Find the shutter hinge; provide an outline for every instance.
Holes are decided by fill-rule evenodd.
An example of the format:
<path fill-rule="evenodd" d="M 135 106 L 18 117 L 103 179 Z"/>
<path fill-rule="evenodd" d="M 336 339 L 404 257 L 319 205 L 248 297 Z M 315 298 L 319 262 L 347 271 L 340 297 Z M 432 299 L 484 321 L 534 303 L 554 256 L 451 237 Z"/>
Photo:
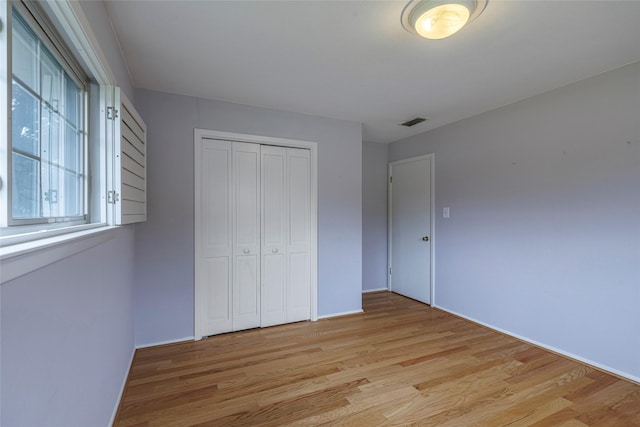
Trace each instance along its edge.
<path fill-rule="evenodd" d="M 107 194 L 107 203 L 112 204 L 114 204 L 120 200 L 120 194 L 115 191 L 108 191 Z"/>
<path fill-rule="evenodd" d="M 119 110 L 117 108 L 113 107 L 107 107 L 107 119 L 112 120 L 114 120 L 118 118 L 118 114 Z"/>

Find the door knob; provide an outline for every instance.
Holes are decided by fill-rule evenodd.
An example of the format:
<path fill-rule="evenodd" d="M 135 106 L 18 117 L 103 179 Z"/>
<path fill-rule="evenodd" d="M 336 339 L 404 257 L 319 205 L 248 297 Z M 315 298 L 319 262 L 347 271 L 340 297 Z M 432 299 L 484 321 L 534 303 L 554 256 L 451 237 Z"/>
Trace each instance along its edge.
<path fill-rule="evenodd" d="M 249 254 L 250 252 L 250 250 L 248 249 L 244 249 L 243 252 L 245 254 Z"/>
<path fill-rule="evenodd" d="M 276 248 L 272 249 L 272 253 L 274 253 L 274 254 L 278 252 L 278 250 L 279 249 Z"/>
<path fill-rule="evenodd" d="M 429 237 L 427 236 L 425 236 L 421 238 L 423 239 L 421 240 L 425 241 L 429 241 Z"/>

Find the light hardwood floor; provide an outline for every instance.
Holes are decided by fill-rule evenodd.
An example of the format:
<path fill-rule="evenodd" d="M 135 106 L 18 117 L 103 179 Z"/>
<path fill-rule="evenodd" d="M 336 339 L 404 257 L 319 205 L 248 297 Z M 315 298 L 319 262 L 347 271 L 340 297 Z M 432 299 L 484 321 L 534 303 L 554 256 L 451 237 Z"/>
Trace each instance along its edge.
<path fill-rule="evenodd" d="M 385 425 L 456 426 L 640 426 L 640 386 L 634 384 L 400 296 L 385 292 L 364 295 L 365 314 L 220 335 L 205 340 L 137 350 L 115 426 L 185 426 L 308 425 L 381 426 Z"/>

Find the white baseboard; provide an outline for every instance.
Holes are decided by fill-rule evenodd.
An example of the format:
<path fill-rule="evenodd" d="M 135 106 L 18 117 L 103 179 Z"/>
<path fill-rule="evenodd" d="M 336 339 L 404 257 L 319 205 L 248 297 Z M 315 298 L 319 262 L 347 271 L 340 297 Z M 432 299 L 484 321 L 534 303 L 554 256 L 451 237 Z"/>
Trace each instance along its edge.
<path fill-rule="evenodd" d="M 377 292 L 385 291 L 389 291 L 389 289 L 385 287 L 386 288 L 370 289 L 366 290 L 362 290 L 362 294 L 372 293 Z"/>
<path fill-rule="evenodd" d="M 119 406 L 123 396 L 125 389 L 126 385 L 132 365 L 133 359 L 135 354 L 136 348 L 134 347 L 132 351 L 127 369 L 124 376 L 115 406 L 113 410 L 109 426 L 113 426 L 116 417 L 118 412 Z"/>
<path fill-rule="evenodd" d="M 318 316 L 318 320 L 323 319 L 338 317 L 356 314 L 360 314 L 364 312 L 363 311 L 362 309 L 358 310 L 348 311 L 344 312 L 336 313 L 325 315 Z"/>
<path fill-rule="evenodd" d="M 585 364 L 590 365 L 603 371 L 610 373 L 619 377 L 627 379 L 636 383 L 640 383 L 640 377 L 635 376 L 630 374 L 613 368 L 577 355 L 557 348 L 520 335 L 509 331 L 461 314 L 451 310 L 438 306 L 437 308 L 441 310 L 496 331 L 550 351 L 561 355 Z"/>
<path fill-rule="evenodd" d="M 189 336 L 177 339 L 158 342 L 141 344 L 136 345 L 136 349 L 140 349 L 150 347 L 158 346 L 162 345 L 173 344 L 188 341 L 192 341 L 194 340 L 194 336 Z"/>

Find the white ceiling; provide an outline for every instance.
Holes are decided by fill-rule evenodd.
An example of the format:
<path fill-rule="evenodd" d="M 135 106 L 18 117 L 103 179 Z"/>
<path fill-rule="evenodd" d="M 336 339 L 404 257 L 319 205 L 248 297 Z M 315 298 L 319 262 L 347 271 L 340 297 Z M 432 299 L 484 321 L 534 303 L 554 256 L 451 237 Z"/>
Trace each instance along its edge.
<path fill-rule="evenodd" d="M 538 94 L 640 60 L 640 1 L 564 1 L 490 0 L 485 12 L 475 21 L 449 39 L 432 41 L 407 33 L 400 24 L 400 14 L 407 1 L 271 1 L 134 1 L 106 1 L 106 5 L 136 87 L 359 122 L 363 123 L 363 140 L 375 142 L 391 142 Z M 428 121 L 409 129 L 398 124 L 418 116 L 427 117 Z"/>

